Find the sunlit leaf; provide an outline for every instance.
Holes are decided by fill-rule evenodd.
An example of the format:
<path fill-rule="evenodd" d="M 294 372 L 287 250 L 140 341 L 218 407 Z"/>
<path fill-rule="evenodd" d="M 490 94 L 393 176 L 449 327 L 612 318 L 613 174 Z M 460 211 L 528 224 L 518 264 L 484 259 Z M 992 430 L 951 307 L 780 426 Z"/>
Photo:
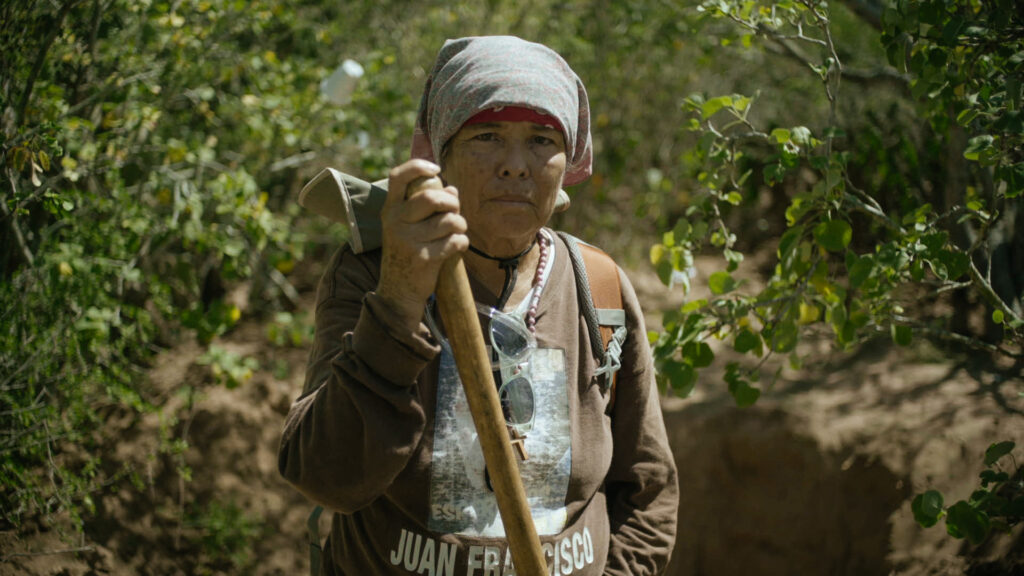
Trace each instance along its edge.
<path fill-rule="evenodd" d="M 733 290 L 736 286 L 736 282 L 732 276 L 727 272 L 723 271 L 717 271 L 710 276 L 708 281 L 709 287 L 713 294 L 720 295 L 725 294 Z"/>
<path fill-rule="evenodd" d="M 706 101 L 701 106 L 702 114 L 704 118 L 709 118 L 726 106 L 731 106 L 733 101 L 732 96 L 719 96 Z"/>
<path fill-rule="evenodd" d="M 650 261 L 652 265 L 656 265 L 660 263 L 663 259 L 666 251 L 666 247 L 662 244 L 656 244 L 651 246 L 649 254 Z"/>

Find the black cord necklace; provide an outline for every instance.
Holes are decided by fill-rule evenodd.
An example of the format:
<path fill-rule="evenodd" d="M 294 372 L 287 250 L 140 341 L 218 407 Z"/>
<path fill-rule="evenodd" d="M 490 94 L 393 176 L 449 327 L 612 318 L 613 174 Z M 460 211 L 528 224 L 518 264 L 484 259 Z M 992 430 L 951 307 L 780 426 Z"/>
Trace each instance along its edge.
<path fill-rule="evenodd" d="M 508 258 L 501 258 L 490 255 L 478 249 L 472 245 L 469 246 L 470 251 L 489 260 L 496 261 L 498 265 L 505 273 L 505 280 L 495 308 L 499 310 L 503 309 L 508 300 L 511 296 L 516 284 L 518 267 L 521 258 L 531 251 L 537 241 L 535 237 L 530 245 L 524 250 L 515 256 Z"/>

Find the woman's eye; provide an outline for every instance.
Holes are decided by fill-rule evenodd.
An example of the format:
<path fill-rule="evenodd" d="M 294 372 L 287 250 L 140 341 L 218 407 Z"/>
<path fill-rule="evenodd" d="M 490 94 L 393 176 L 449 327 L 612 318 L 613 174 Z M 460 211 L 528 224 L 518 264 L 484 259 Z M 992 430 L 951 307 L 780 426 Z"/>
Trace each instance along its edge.
<path fill-rule="evenodd" d="M 484 132 L 473 136 L 473 140 L 488 142 L 497 140 L 498 137 L 496 133 L 488 133 Z"/>
<path fill-rule="evenodd" d="M 545 136 L 537 135 L 533 137 L 533 141 L 535 144 L 547 146 L 548 145 L 552 145 L 555 143 L 554 139 Z"/>

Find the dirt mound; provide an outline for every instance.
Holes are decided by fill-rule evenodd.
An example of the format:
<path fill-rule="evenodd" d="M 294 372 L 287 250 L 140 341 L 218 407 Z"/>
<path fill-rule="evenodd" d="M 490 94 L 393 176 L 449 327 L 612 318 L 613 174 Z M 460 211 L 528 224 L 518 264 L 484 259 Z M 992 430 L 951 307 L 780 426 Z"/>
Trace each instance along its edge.
<path fill-rule="evenodd" d="M 793 379 L 782 379 L 753 409 L 737 409 L 714 383 L 706 383 L 699 398 L 666 402 L 666 420 L 681 474 L 680 532 L 670 574 L 679 575 L 758 573 L 764 575 L 815 574 L 844 575 L 877 574 L 1024 574 L 1024 529 L 1010 536 L 997 536 L 975 550 L 947 536 L 941 526 L 924 531 L 914 522 L 909 503 L 915 494 L 931 488 L 942 490 L 950 502 L 967 497 L 976 488 L 984 451 L 992 441 L 1010 439 L 1024 444 L 1024 404 L 1018 396 L 1022 381 L 976 370 L 971 363 L 956 364 L 915 358 L 914 352 L 875 342 L 854 355 L 828 357 Z"/>

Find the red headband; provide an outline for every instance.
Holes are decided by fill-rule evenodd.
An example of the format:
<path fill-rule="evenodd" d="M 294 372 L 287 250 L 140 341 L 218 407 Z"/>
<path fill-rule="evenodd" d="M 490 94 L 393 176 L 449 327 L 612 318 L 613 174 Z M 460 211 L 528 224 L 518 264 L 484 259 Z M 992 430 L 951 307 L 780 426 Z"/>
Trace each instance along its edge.
<path fill-rule="evenodd" d="M 565 133 L 559 121 L 554 117 L 525 107 L 505 106 L 505 107 L 486 109 L 476 114 L 466 121 L 462 126 L 491 122 L 529 122 L 553 128 Z"/>

